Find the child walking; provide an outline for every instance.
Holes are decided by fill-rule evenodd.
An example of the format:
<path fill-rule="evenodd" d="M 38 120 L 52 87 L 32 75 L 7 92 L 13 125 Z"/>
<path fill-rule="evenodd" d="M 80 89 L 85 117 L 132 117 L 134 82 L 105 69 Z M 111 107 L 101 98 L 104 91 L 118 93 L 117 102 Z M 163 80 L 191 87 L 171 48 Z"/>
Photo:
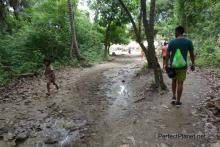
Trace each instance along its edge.
<path fill-rule="evenodd" d="M 51 63 L 50 59 L 46 58 L 45 58 L 43 62 L 45 66 L 45 69 L 44 74 L 47 80 L 47 96 L 50 96 L 50 85 L 51 83 L 55 86 L 58 91 L 59 87 L 58 86 L 55 82 L 55 75 L 53 67 L 51 64 Z"/>

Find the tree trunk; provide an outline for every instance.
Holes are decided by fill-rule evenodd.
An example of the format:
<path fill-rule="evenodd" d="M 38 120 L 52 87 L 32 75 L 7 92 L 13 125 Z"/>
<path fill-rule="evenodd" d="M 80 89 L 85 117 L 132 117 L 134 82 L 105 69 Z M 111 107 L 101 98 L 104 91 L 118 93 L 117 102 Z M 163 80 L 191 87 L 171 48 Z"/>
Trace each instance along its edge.
<path fill-rule="evenodd" d="M 166 89 L 166 86 L 163 79 L 162 71 L 159 64 L 158 60 L 156 56 L 155 48 L 154 43 L 154 26 L 155 8 L 155 0 L 151 0 L 150 9 L 150 17 L 148 21 L 147 17 L 146 4 L 146 0 L 141 0 L 141 4 L 143 15 L 143 22 L 146 38 L 147 38 L 148 46 L 150 60 L 152 61 L 153 65 L 154 74 L 155 80 L 155 84 L 157 88 L 161 87 L 162 89 Z"/>
<path fill-rule="evenodd" d="M 107 59 L 109 52 L 109 35 L 111 22 L 109 22 L 106 28 L 105 33 L 105 46 L 104 55 L 104 59 Z"/>
<path fill-rule="evenodd" d="M 6 11 L 5 6 L 3 2 L 4 1 L 0 1 L 0 25 L 5 24 L 6 15 Z"/>
<path fill-rule="evenodd" d="M 107 49 L 108 53 L 109 56 L 110 54 L 110 44 L 109 44 Z"/>
<path fill-rule="evenodd" d="M 146 59 L 148 64 L 148 68 L 153 68 L 153 64 L 151 59 L 150 61 L 149 53 L 149 50 L 144 46 L 143 42 L 138 42 L 142 50 L 144 51 Z"/>
<path fill-rule="evenodd" d="M 148 54 L 148 49 L 144 46 L 143 41 L 141 37 L 141 29 L 140 24 L 139 27 L 140 30 L 138 30 L 137 26 L 131 14 L 128 9 L 125 5 L 123 1 L 122 0 L 118 0 L 122 7 L 125 11 L 128 16 L 129 19 L 133 27 L 137 43 L 138 43 L 143 51 L 144 51 L 145 55 L 146 58 L 148 63 L 148 67 L 150 68 L 154 67 L 152 66 L 153 64 L 151 59 L 150 61 L 149 52 Z M 142 14 L 140 14 L 140 17 L 142 17 Z"/>
<path fill-rule="evenodd" d="M 139 34 L 139 39 L 140 37 L 139 41 L 140 40 L 139 44 L 142 49 L 144 52 L 148 63 L 148 67 L 151 68 L 153 68 L 153 63 L 149 54 L 149 50 L 145 47 L 142 41 L 142 23 L 143 15 L 142 11 L 141 2 L 140 3 L 140 15 L 138 19 Z"/>
<path fill-rule="evenodd" d="M 69 21 L 70 25 L 71 39 L 70 53 L 70 57 L 73 58 L 74 55 L 77 59 L 77 60 L 81 60 L 82 59 L 80 54 L 80 50 L 79 50 L 77 41 L 76 36 L 75 26 L 74 19 L 74 14 L 73 10 L 72 1 L 70 0 L 67 1 L 68 7 Z"/>

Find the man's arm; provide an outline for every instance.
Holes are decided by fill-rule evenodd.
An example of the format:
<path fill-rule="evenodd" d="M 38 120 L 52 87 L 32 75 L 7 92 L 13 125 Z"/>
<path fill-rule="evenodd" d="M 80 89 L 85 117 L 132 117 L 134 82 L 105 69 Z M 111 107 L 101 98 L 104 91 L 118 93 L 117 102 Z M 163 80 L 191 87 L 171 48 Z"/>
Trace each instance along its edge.
<path fill-rule="evenodd" d="M 195 57 L 193 49 L 192 51 L 189 51 L 190 55 L 191 62 L 192 62 L 191 70 L 194 71 L 195 69 Z"/>
<path fill-rule="evenodd" d="M 190 57 L 192 63 L 191 70 L 194 71 L 195 69 L 195 60 L 194 47 L 192 41 L 190 41 L 189 51 Z"/>
<path fill-rule="evenodd" d="M 190 58 L 193 66 L 194 64 L 195 66 L 195 58 L 194 51 L 190 51 L 189 54 L 190 52 Z"/>

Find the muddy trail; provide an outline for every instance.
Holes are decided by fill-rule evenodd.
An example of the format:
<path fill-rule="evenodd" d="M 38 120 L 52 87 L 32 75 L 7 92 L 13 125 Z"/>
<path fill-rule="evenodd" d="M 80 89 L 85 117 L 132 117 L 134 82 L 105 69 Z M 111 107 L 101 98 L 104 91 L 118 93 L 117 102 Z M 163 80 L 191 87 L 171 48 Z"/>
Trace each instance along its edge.
<path fill-rule="evenodd" d="M 60 88 L 57 92 L 54 88 L 50 97 L 46 97 L 46 83 L 42 77 L 28 78 L 21 79 L 15 83 L 6 88 L 1 88 L 0 103 L 0 147 L 220 147 L 219 138 L 220 140 L 220 105 L 219 101 L 220 94 L 219 89 L 220 77 L 209 71 L 203 71 L 189 72 L 185 85 L 182 100 L 183 104 L 181 108 L 176 108 L 170 104 L 171 91 L 156 91 L 152 88 L 153 80 L 153 74 L 149 69 L 140 75 L 139 73 L 145 62 L 138 56 L 121 55 L 113 58 L 111 61 L 88 68 L 74 68 L 68 67 L 56 71 L 57 80 Z M 170 88 L 171 82 L 164 73 L 164 77 L 167 85 Z"/>

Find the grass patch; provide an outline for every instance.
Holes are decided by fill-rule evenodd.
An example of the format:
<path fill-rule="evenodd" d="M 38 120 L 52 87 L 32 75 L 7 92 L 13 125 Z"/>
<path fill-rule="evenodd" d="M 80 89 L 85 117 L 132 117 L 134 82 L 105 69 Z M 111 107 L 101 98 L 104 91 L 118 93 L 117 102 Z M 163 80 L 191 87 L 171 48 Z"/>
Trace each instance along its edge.
<path fill-rule="evenodd" d="M 149 68 L 148 69 L 148 64 L 146 63 L 144 63 L 143 67 L 137 72 L 137 76 L 144 75 L 146 72 L 147 74 L 147 72 Z"/>

